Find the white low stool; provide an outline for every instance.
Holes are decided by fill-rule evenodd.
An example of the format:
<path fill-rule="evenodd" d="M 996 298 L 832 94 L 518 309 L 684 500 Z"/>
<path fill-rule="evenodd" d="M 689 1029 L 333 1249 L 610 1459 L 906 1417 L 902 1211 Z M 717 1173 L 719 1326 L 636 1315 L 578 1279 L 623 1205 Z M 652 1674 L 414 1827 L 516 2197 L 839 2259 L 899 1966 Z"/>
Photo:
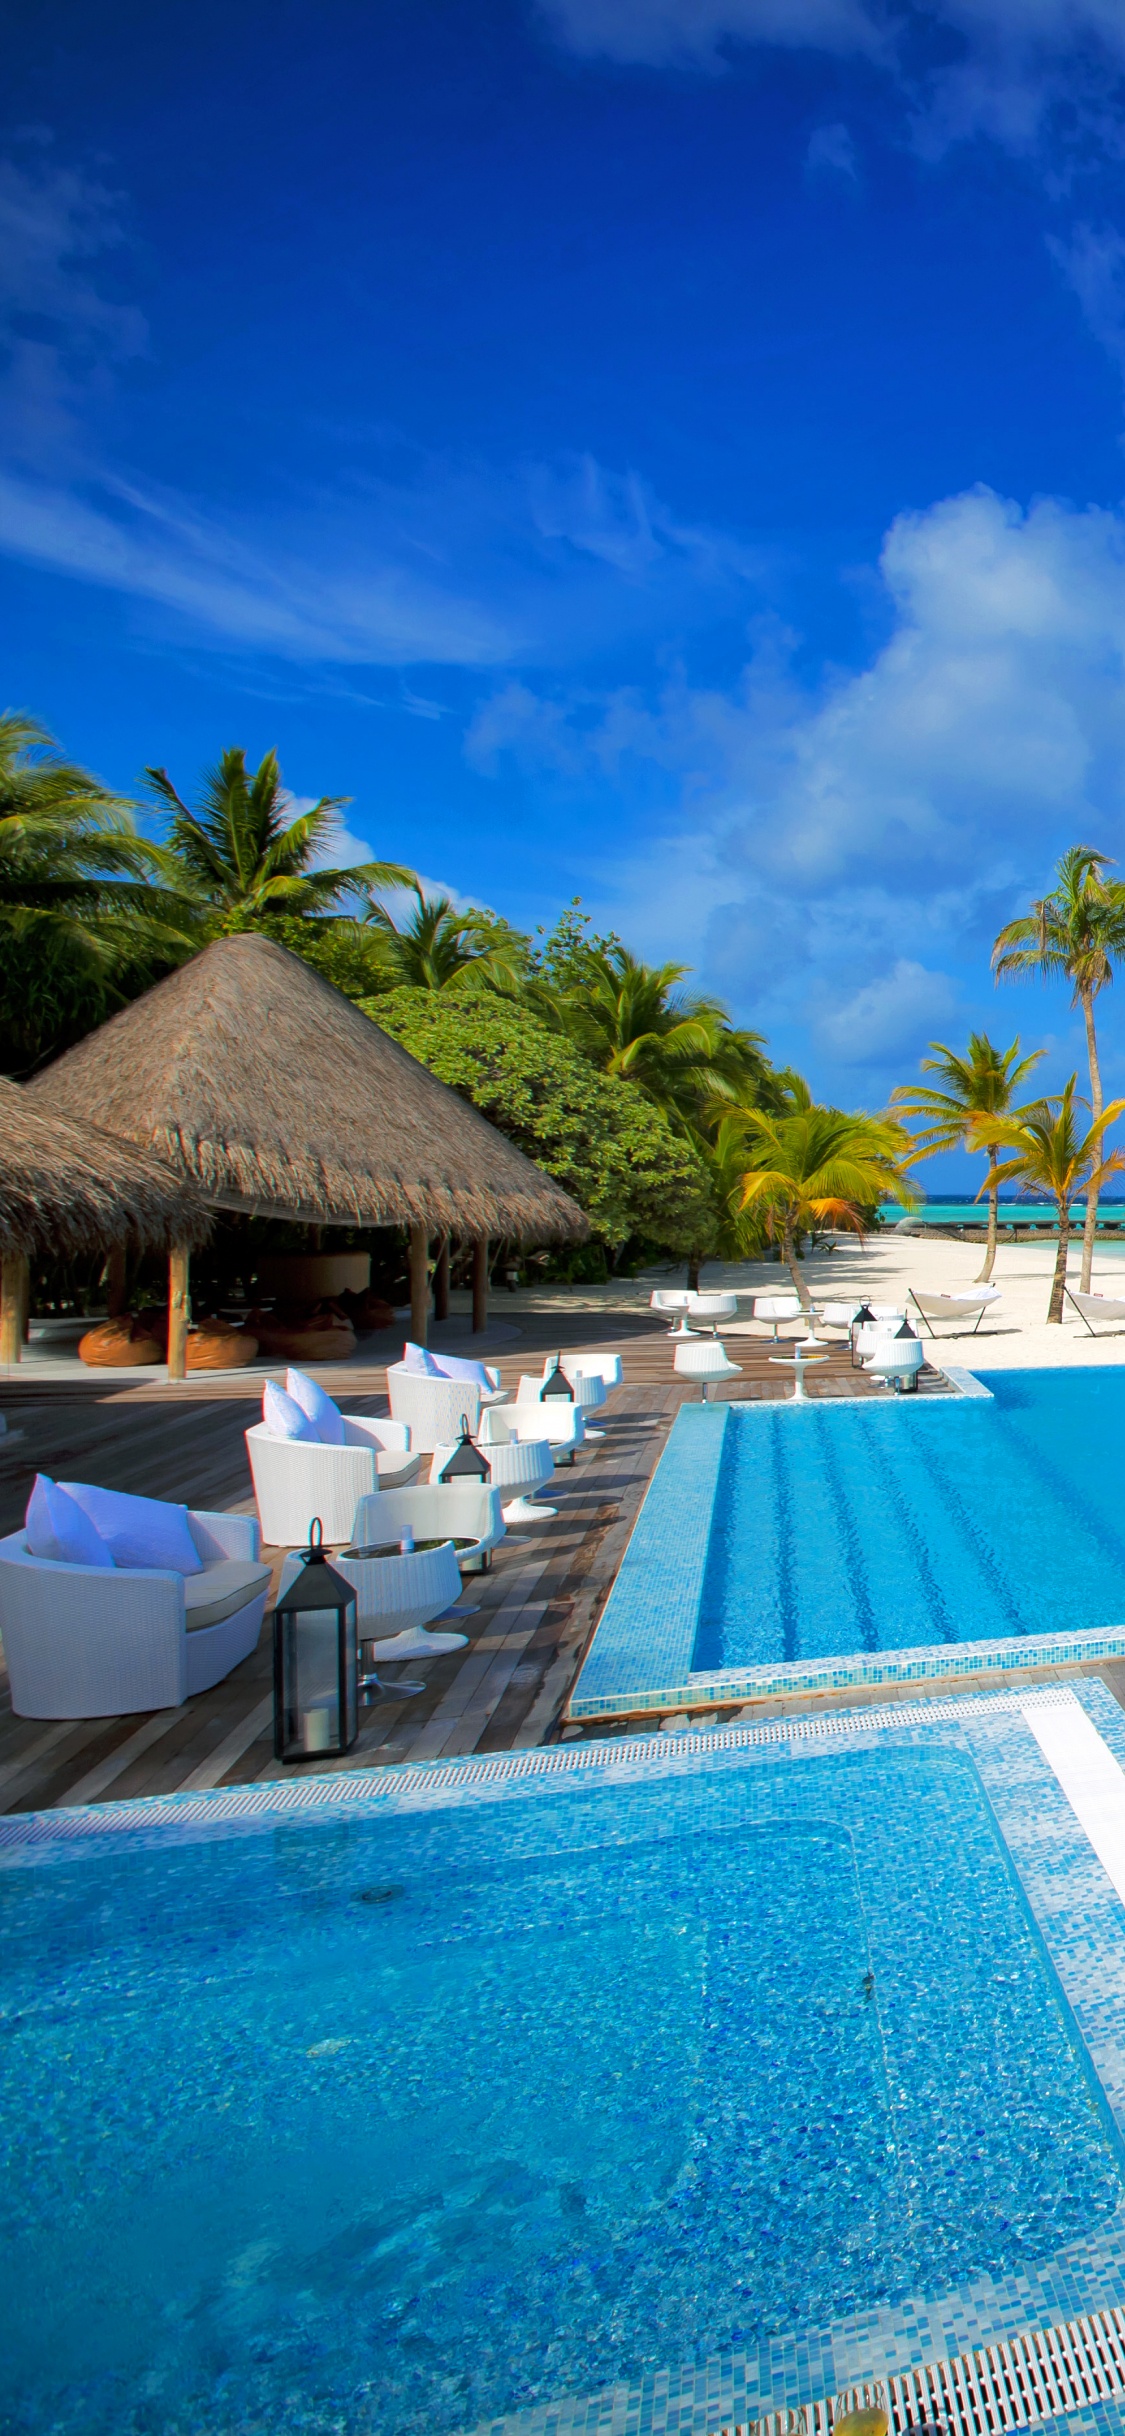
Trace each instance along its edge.
<path fill-rule="evenodd" d="M 725 1320 L 732 1321 L 738 1317 L 738 1298 L 734 1292 L 698 1292 L 689 1297 L 688 1318 L 702 1329 L 709 1329 L 714 1336 L 720 1332 L 720 1323 Z"/>
<path fill-rule="evenodd" d="M 500 1508 L 507 1528 L 548 1521 L 557 1517 L 558 1507 L 539 1503 L 537 1492 L 552 1479 L 555 1466 L 551 1443 L 545 1438 L 514 1438 L 503 1414 L 487 1411 L 483 1416 L 478 1442 L 490 1465 L 491 1485 L 503 1495 L 514 1489 L 518 1493 Z"/>
<path fill-rule="evenodd" d="M 742 1367 L 729 1361 L 724 1349 L 717 1338 L 677 1344 L 674 1356 L 674 1368 L 678 1374 L 690 1379 L 698 1379 L 701 1384 L 701 1401 L 706 1402 L 708 1385 L 742 1376 Z"/>
<path fill-rule="evenodd" d="M 788 1296 L 754 1296 L 752 1318 L 772 1325 L 773 1340 L 777 1342 L 779 1322 L 801 1318 L 802 1312 L 799 1297 L 795 1294 Z"/>
<path fill-rule="evenodd" d="M 885 1385 L 900 1392 L 916 1392 L 918 1374 L 925 1366 L 926 1357 L 922 1344 L 912 1331 L 902 1334 L 888 1333 L 881 1335 L 875 1347 L 866 1358 L 863 1368 L 870 1374 L 883 1379 Z"/>
<path fill-rule="evenodd" d="M 568 1358 L 565 1366 L 569 1374 L 600 1378 L 608 1394 L 622 1385 L 623 1376 L 622 1360 L 619 1354 L 584 1354 Z"/>
<path fill-rule="evenodd" d="M 572 1365 L 565 1360 L 545 1364 L 543 1375 L 543 1386 L 558 1370 L 572 1390 L 572 1402 L 582 1411 L 584 1418 L 590 1412 L 600 1409 L 607 1402 L 607 1388 L 601 1370 L 591 1367 L 585 1370 L 578 1362 Z M 604 1440 L 604 1429 L 591 1427 L 587 1420 L 585 1428 L 585 1438 L 590 1441 Z"/>
<path fill-rule="evenodd" d="M 688 1312 L 693 1296 L 685 1290 L 655 1290 L 650 1296 L 650 1309 L 664 1316 L 671 1316 L 675 1322 L 668 1330 L 672 1337 L 689 1337 L 694 1333 L 688 1325 Z"/>
<path fill-rule="evenodd" d="M 355 1587 L 357 1603 L 357 1632 L 360 1642 L 373 1648 L 376 1663 L 443 1655 L 466 1646 L 467 1636 L 460 1633 L 430 1633 L 424 1627 L 452 1607 L 461 1590 L 461 1574 L 451 1539 L 434 1548 L 384 1554 L 369 1558 L 333 1554 L 333 1566 Z M 291 1556 L 285 1560 L 278 1592 L 279 1604 L 299 1571 L 302 1559 Z"/>

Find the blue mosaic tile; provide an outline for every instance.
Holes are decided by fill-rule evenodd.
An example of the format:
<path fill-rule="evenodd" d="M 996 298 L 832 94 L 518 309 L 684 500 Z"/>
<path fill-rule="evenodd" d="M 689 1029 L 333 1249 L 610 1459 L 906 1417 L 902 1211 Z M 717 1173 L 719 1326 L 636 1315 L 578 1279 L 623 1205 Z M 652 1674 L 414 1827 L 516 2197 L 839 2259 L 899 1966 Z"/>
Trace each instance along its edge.
<path fill-rule="evenodd" d="M 682 1406 L 655 1471 L 583 1668 L 583 1696 L 614 1707 L 613 1697 L 642 1681 L 677 1681 L 689 1671 L 697 1634 L 701 1598 L 730 1413 L 727 1406 Z"/>
<path fill-rule="evenodd" d="M 948 1402 L 900 1399 L 881 1404 L 685 1408 L 672 1430 L 567 1710 L 574 1720 L 723 1705 L 766 1696 L 1011 1673 L 1125 1656 L 1125 1556 L 1111 1456 L 1125 1418 L 1125 1374 L 1102 1386 L 1094 1433 L 1075 1436 L 1072 1374 L 1023 1374 Z"/>
<path fill-rule="evenodd" d="M 68 1906 L 63 1946 L 69 1971 L 103 1970 L 98 1916 L 81 1897 L 106 1862 L 135 1879 L 136 1942 L 119 1942 L 114 1983 L 144 2010 L 151 1896 L 168 1913 L 162 1863 L 177 1853 L 216 1847 L 207 1906 L 171 1903 L 170 1917 L 188 1965 L 212 1943 L 224 1980 L 224 2016 L 235 2031 L 241 1972 L 283 1886 L 290 1889 L 290 1850 L 305 1904 L 329 1927 L 363 1852 L 353 1833 L 369 1821 L 399 1822 L 402 1883 L 424 1885 L 433 1866 L 447 1867 L 453 1824 L 492 1871 L 495 1905 L 549 1842 L 552 1863 L 580 1876 L 587 1855 L 617 1849 L 623 1869 L 683 1870 L 685 1891 L 701 1886 L 694 1839 L 730 1828 L 740 1848 L 753 1816 L 835 1837 L 848 1826 L 840 1786 L 866 1755 L 877 1762 L 870 1787 L 881 1786 L 860 1845 L 864 1870 L 879 1870 L 879 1845 L 896 1816 L 894 1788 L 943 1784 L 950 1767 L 974 1772 L 1001 1835 L 1014 1887 L 1094 2066 L 1109 2127 L 1125 2126 L 1125 1913 L 1010 1693 L 712 1732 L 643 1738 L 370 1775 L 240 1789 L 164 1802 L 115 1805 L 116 1814 L 56 1814 L 4 1824 L 22 1832 L 5 1838 L 0 1863 L 10 1893 L 28 1873 L 52 1904 Z M 728 2346 L 701 2357 L 668 2356 L 636 2378 L 555 2394 L 519 2411 L 476 2423 L 513 2436 L 588 2436 L 595 2429 L 654 2436 L 687 2429 L 699 2436 L 727 2421 L 829 2393 L 862 2376 L 888 2372 L 1121 2300 L 1125 2287 L 1125 2207 L 1112 2200 L 1051 2250 L 903 2291 L 895 2303 L 790 2325 L 750 2345 Z M 273 2339 L 287 2370 L 289 2402 L 270 2427 L 314 2432 L 398 2425 L 375 2401 L 335 2403 L 328 2419 L 319 2401 L 317 2313 L 298 2297 L 286 2297 Z M 894 1872 L 909 1868 L 947 1884 L 955 1874 L 934 1836 L 923 1833 L 887 1849 L 891 1877 L 866 1880 L 876 1937 L 912 1910 L 912 1881 Z M 449 2038 L 457 2041 L 467 2125 L 477 2122 L 485 2081 L 473 2084 L 474 2013 L 450 1982 Z M 1078 1696 L 1116 1758 L 1125 1768 L 1125 1718 L 1104 1686 L 1086 1683 Z M 199 2077 L 199 2120 L 206 2127 L 216 2084 L 203 2040 L 190 2038 L 179 2050 L 181 2073 Z M 235 2092 L 257 2043 L 270 2050 L 272 2013 L 258 2005 L 256 2037 L 235 2036 L 223 2070 Z M 231 2363 L 227 2398 L 209 2405 L 208 2429 L 250 2424 Z M 55 2090 L 67 2022 L 59 2019 L 39 2031 L 46 2091 Z M 914 2001 L 902 1970 L 911 1946 L 900 1927 L 874 1973 L 899 1972 L 900 2004 Z M 222 2321 L 229 2344 L 262 2269 L 249 2264 L 245 2303 L 234 2286 Z M 667 1995 L 658 1976 L 650 1984 L 635 1976 L 631 2001 L 654 2017 Z M 1118 2426 L 1115 2405 L 1071 2417 L 1075 2433 Z M 113 2432 L 161 2426 L 149 2401 L 137 2418 L 114 2406 Z M 246 1923 L 243 1962 L 224 1945 L 225 1907 Z M 474 2425 L 443 2402 L 423 2422 L 429 2428 Z M 84 2091 L 95 2096 L 96 2019 L 84 2049 Z M 650 1908 L 654 1928 L 678 1918 L 665 1893 Z M 324 2090 L 349 2075 L 345 2038 Z M 32 1927 L 26 1967 L 35 1973 L 44 1922 Z M 645 1802 L 647 1841 L 638 1841 L 637 1792 L 661 1797 Z M 1069 1691 L 1026 1694 L 1032 1705 L 1070 1702 Z M 776 2018 L 780 1999 L 762 1989 L 762 2024 Z M 143 2144 L 151 2168 L 165 2134 L 159 2125 Z M 286 1940 L 277 1940 L 278 1990 L 285 1997 Z M 347 2152 L 344 2190 L 356 2187 L 356 2158 Z M 521 2033 L 515 2012 L 508 2033 L 516 2056 Z M 96 2140 L 98 2123 L 82 2120 L 81 2137 Z M 898 1802 L 904 1826 L 923 1815 Z M 141 2093 L 131 2086 L 122 2095 L 134 2113 Z M 307 2350 L 285 2351 L 294 2327 Z M 986 2027 L 986 2007 L 978 1996 L 973 2019 Z M 50 1997 L 56 2013 L 64 1991 L 61 1977 Z M 704 2049 L 724 2036 L 719 2016 Z M 315 2057 L 321 2052 L 315 2038 L 298 2049 Z M 951 2093 L 949 2122 L 965 2098 Z M 868 2104 L 858 2086 L 848 2103 Z M 20 1958 L 8 1939 L 9 1968 Z"/>

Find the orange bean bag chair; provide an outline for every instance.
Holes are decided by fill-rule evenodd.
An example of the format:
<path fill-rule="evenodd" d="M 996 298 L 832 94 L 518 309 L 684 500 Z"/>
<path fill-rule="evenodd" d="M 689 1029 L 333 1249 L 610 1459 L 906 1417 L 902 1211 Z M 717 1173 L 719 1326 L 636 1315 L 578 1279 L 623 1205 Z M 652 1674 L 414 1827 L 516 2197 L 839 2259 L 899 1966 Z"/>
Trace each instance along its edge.
<path fill-rule="evenodd" d="M 226 1370 L 245 1366 L 256 1358 L 258 1351 L 258 1339 L 254 1334 L 218 1317 L 206 1317 L 191 1326 L 188 1334 L 186 1352 L 186 1367 L 189 1372 Z"/>
<path fill-rule="evenodd" d="M 357 1335 L 364 1335 L 392 1326 L 394 1322 L 394 1307 L 387 1301 L 369 1288 L 361 1292 L 344 1292 L 337 1300 Z"/>
<path fill-rule="evenodd" d="M 112 1368 L 161 1364 L 166 1359 L 165 1346 L 153 1332 L 150 1314 L 124 1314 L 99 1324 L 81 1336 L 78 1347 L 79 1358 L 88 1366 Z"/>
<path fill-rule="evenodd" d="M 299 1365 L 310 1361 L 325 1362 L 346 1359 L 356 1348 L 355 1331 L 346 1315 L 335 1303 L 325 1302 L 311 1308 L 280 1306 L 270 1313 L 251 1311 L 247 1325 L 257 1339 L 261 1353 L 269 1360 L 287 1360 Z"/>

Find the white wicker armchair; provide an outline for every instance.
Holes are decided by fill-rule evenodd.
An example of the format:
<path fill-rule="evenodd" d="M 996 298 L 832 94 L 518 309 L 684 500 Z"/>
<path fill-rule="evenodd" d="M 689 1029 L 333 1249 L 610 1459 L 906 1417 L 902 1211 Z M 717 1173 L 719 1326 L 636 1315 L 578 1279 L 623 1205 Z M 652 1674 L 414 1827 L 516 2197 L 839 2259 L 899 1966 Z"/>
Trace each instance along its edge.
<path fill-rule="evenodd" d="M 245 1433 L 263 1540 L 272 1547 L 305 1545 L 313 1518 L 320 1517 L 326 1545 L 344 1545 L 352 1539 L 355 1510 L 359 1499 L 383 1487 L 404 1486 L 417 1476 L 421 1459 L 412 1451 L 409 1431 L 401 1421 L 344 1416 L 345 1443 L 341 1446 L 275 1438 L 261 1421 Z"/>
<path fill-rule="evenodd" d="M 204 1570 L 188 1578 L 164 1569 L 97 1569 L 32 1557 L 22 1529 L 0 1542 L 0 1625 L 16 1715 L 56 1719 L 84 1719 L 174 1707 L 220 1681 L 255 1650 L 266 1605 L 270 1569 L 260 1563 L 258 1525 L 252 1516 L 190 1511 L 189 1524 Z"/>
<path fill-rule="evenodd" d="M 466 1417 L 471 1436 L 477 1435 L 482 1404 L 503 1400 L 498 1370 L 485 1367 L 494 1387 L 486 1394 L 472 1382 L 456 1381 L 410 1371 L 401 1362 L 387 1366 L 387 1386 L 392 1416 L 407 1426 L 412 1451 L 431 1454 L 438 1445 L 454 1442 L 460 1437 L 462 1414 Z"/>

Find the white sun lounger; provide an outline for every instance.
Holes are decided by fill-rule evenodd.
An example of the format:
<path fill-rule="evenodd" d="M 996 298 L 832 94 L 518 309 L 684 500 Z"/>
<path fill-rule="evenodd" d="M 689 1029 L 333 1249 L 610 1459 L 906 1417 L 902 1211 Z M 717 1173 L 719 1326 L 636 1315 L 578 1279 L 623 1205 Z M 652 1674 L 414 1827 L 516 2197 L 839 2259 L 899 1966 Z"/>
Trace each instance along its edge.
<path fill-rule="evenodd" d="M 1066 1297 L 1078 1313 L 1090 1335 L 1096 1334 L 1092 1322 L 1099 1321 L 1125 1323 L 1125 1301 L 1115 1300 L 1100 1294 L 1091 1293 L 1087 1294 L 1071 1289 L 1067 1286 L 1065 1290 Z"/>
<path fill-rule="evenodd" d="M 909 1288 L 909 1298 L 928 1328 L 931 1336 L 936 1335 L 934 1321 L 945 1320 L 964 1322 L 973 1318 L 974 1324 L 971 1333 L 976 1333 L 985 1312 L 1001 1299 L 1000 1289 L 986 1285 L 958 1295 L 929 1294 Z"/>

